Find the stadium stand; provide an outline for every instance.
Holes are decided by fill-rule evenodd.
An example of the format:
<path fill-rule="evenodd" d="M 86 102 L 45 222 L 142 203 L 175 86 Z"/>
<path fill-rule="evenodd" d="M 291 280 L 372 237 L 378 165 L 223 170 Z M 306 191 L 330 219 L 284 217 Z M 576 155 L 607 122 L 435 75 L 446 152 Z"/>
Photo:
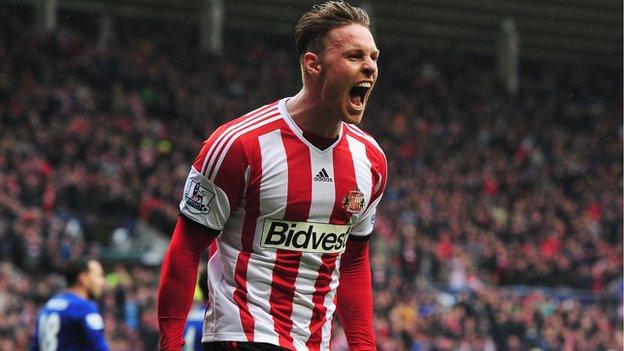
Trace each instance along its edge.
<path fill-rule="evenodd" d="M 372 252 L 378 350 L 619 350 L 623 349 L 622 260 L 622 79 L 619 73 L 609 68 L 524 64 L 518 96 L 507 96 L 495 78 L 491 58 L 444 52 L 426 53 L 394 47 L 382 53 L 380 81 L 362 126 L 381 141 L 389 161 L 389 184 L 377 220 Z M 289 43 L 253 42 L 241 35 L 228 41 L 223 56 L 213 56 L 194 49 L 192 27 L 141 20 L 116 19 L 114 33 L 102 35 L 92 18 L 63 17 L 64 24 L 54 34 L 39 38 L 29 27 L 29 14 L 18 7 L 2 6 L 0 14 L 0 288 L 0 350 L 26 349 L 39 306 L 64 284 L 56 273 L 62 262 L 77 256 L 99 257 L 113 244 L 113 230 L 124 228 L 132 241 L 141 222 L 168 236 L 178 213 L 177 206 L 186 173 L 203 139 L 219 124 L 259 105 L 294 92 L 299 83 L 298 70 Z M 101 303 L 111 350 L 156 350 L 158 337 L 155 303 L 159 266 L 110 260 L 105 260 L 109 286 Z M 338 325 L 333 342 L 335 351 L 348 349 Z"/>

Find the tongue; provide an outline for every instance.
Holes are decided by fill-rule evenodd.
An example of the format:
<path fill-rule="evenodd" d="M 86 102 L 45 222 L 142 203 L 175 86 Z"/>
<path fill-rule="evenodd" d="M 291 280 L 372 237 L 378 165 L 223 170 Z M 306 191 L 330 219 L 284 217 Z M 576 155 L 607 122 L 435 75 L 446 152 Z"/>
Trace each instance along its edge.
<path fill-rule="evenodd" d="M 350 94 L 350 99 L 351 103 L 357 106 L 361 106 L 362 104 L 362 98 L 360 95 L 356 94 Z"/>

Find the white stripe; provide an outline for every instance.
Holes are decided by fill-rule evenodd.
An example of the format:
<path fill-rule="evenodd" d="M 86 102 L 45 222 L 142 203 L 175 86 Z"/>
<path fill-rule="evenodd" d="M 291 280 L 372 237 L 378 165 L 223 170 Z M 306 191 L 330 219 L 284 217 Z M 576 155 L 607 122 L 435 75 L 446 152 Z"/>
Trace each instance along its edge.
<path fill-rule="evenodd" d="M 275 208 L 274 204 L 278 203 L 287 204 L 288 167 L 285 161 L 286 153 L 279 129 L 258 137 L 262 162 L 262 174 L 259 197 L 260 213 L 256 223 L 256 231 L 254 237 L 254 253 L 250 258 L 247 271 L 247 281 L 252 283 L 247 283 L 248 293 L 247 299 L 250 312 L 254 319 L 254 334 L 262 337 L 264 342 L 279 344 L 279 336 L 275 331 L 273 318 L 270 314 L 270 301 L 272 277 L 276 255 L 275 251 L 260 248 L 260 241 L 263 220 L 267 215 L 283 218 L 285 206 L 271 213 L 271 208 Z"/>
<path fill-rule="evenodd" d="M 251 254 L 248 264 L 247 271 L 247 302 L 250 313 L 254 320 L 254 340 L 261 336 L 265 342 L 274 343 L 279 344 L 279 336 L 275 331 L 273 318 L 270 313 L 270 306 L 269 302 L 271 289 L 272 275 L 274 266 L 275 252 L 270 253 L 264 253 L 261 255 L 255 253 Z M 266 258 L 272 256 L 273 258 Z"/>
<path fill-rule="evenodd" d="M 261 127 L 274 121 L 278 120 L 282 118 L 280 114 L 276 111 L 276 115 L 269 118 L 261 121 L 244 129 L 240 130 L 232 136 L 232 137 L 223 148 L 220 156 L 215 166 L 211 170 L 213 158 L 207 168 L 211 173 L 209 178 L 207 172 L 207 176 L 212 182 L 216 176 L 221 165 L 229 149 L 238 137 L 250 131 Z"/>
<path fill-rule="evenodd" d="M 334 181 L 330 182 L 326 182 L 312 181 L 310 214 L 309 215 L 308 221 L 325 223 L 329 223 L 330 218 L 333 211 L 333 201 L 331 201 L 328 207 L 328 199 L 335 199 L 335 179 L 333 160 L 333 153 L 322 154 L 315 152 L 310 152 L 311 166 L 311 172 L 310 179 L 312 179 L 316 173 L 322 172 L 324 168 L 328 175 Z"/>
<path fill-rule="evenodd" d="M 317 254 L 304 253 L 301 259 L 297 278 L 295 282 L 295 293 L 293 301 L 293 312 L 291 316 L 293 323 L 293 327 L 291 334 L 294 340 L 294 345 L 297 350 L 307 350 L 306 342 L 310 337 L 310 324 L 314 308 L 313 295 L 315 291 L 315 284 L 318 277 L 318 271 L 322 263 L 321 255 Z M 333 202 L 335 198 L 335 182 L 312 181 L 310 209 L 309 214 L 308 221 L 312 222 L 329 223 L 333 209 Z M 314 178 L 315 173 L 322 172 L 322 168 L 327 172 L 330 178 L 334 178 L 333 153 L 324 153 L 310 152 L 311 166 L 310 180 Z"/>
<path fill-rule="evenodd" d="M 216 335 L 220 333 L 233 334 L 243 333 L 242 324 L 239 317 L 239 311 L 236 304 L 230 303 L 230 297 L 234 294 L 235 287 L 231 284 L 223 283 L 229 281 L 233 281 L 232 271 L 226 268 L 235 266 L 238 250 L 226 245 L 222 245 L 218 240 L 219 249 L 210 259 L 208 265 L 208 282 L 210 303 L 208 307 L 204 319 L 203 334 L 202 341 L 212 341 Z"/>
<path fill-rule="evenodd" d="M 354 138 L 348 135 L 347 134 L 347 139 L 350 151 L 352 156 L 357 185 L 361 192 L 363 192 L 365 196 L 365 208 L 368 208 L 372 194 L 372 176 L 371 171 L 372 163 L 367 157 L 365 144 Z"/>
<path fill-rule="evenodd" d="M 337 257 L 335 267 L 332 273 L 332 280 L 330 284 L 331 289 L 325 298 L 324 303 L 327 309 L 326 312 L 326 321 L 322 328 L 322 338 L 320 350 L 322 351 L 326 350 L 330 350 L 330 345 L 332 329 L 332 324 L 333 313 L 335 312 L 336 306 L 334 303 L 334 299 L 336 294 L 339 283 L 339 272 L 340 262 L 342 255 Z"/>
<path fill-rule="evenodd" d="M 262 164 L 262 171 L 260 187 L 259 200 L 260 212 L 256 229 L 257 234 L 254 238 L 254 252 L 260 252 L 269 251 L 262 248 L 260 241 L 264 218 L 268 217 L 275 218 L 283 218 L 286 209 L 288 190 L 288 169 L 286 151 L 283 143 L 280 128 L 258 137 L 260 148 Z"/>
<path fill-rule="evenodd" d="M 276 107 L 269 108 L 263 111 L 260 111 L 267 106 L 264 106 L 249 113 L 244 116 L 252 116 L 245 120 L 240 123 L 235 124 L 229 127 L 220 135 L 211 146 L 207 153 L 202 166 L 201 173 L 205 175 L 207 171 L 213 164 L 216 156 L 223 145 L 233 133 L 252 124 L 266 116 L 272 112 L 275 112 Z M 252 117 L 253 114 L 258 114 Z"/>

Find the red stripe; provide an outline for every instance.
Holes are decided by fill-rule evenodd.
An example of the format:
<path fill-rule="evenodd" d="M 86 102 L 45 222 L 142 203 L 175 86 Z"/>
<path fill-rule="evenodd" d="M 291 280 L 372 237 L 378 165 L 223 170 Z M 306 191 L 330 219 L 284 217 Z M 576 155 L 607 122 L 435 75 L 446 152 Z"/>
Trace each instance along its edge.
<path fill-rule="evenodd" d="M 290 333 L 294 324 L 291 318 L 296 279 L 302 253 L 293 251 L 278 249 L 276 255 L 270 300 L 270 310 L 273 317 L 275 330 L 279 337 L 279 346 L 294 350 L 293 339 Z M 310 153 L 308 147 L 297 139 L 286 127 L 282 132 L 282 138 L 287 157 L 288 183 L 287 205 L 285 210 L 284 219 L 296 221 L 306 221 L 309 215 L 312 185 Z"/>
<path fill-rule="evenodd" d="M 250 151 L 260 156 L 251 159 L 250 166 L 250 180 L 246 195 L 247 202 L 245 210 L 245 217 L 241 237 L 242 251 L 239 253 L 235 270 L 235 279 L 237 287 L 233 294 L 233 297 L 239 309 L 239 313 L 242 326 L 248 341 L 253 343 L 254 339 L 254 319 L 250 312 L 247 300 L 247 272 L 250 256 L 253 250 L 253 242 L 256 226 L 256 221 L 259 215 L 259 191 L 260 181 L 262 174 L 260 148 L 256 138 L 255 144 L 250 145 Z"/>
<path fill-rule="evenodd" d="M 355 189 L 357 185 L 353 158 L 346 139 L 346 135 L 343 135 L 343 138 L 339 144 L 333 149 L 333 159 L 335 178 L 335 198 L 334 205 L 330 221 L 334 224 L 348 224 L 352 215 L 343 208 L 342 203 L 347 193 Z"/>
<path fill-rule="evenodd" d="M 216 171 L 215 169 L 217 166 L 219 158 L 223 152 L 227 152 L 227 145 L 230 140 L 234 138 L 234 136 L 242 130 L 249 128 L 253 128 L 253 126 L 257 125 L 261 122 L 279 115 L 281 112 L 272 110 L 258 116 L 259 118 L 243 128 L 235 132 L 231 133 L 225 137 L 224 141 L 213 150 L 214 153 L 210 157 L 209 163 L 214 160 L 214 161 L 211 167 L 208 163 L 204 174 L 207 178 L 211 179 Z"/>
<path fill-rule="evenodd" d="M 208 249 L 208 257 L 210 260 L 217 250 L 217 244 L 213 244 L 215 245 L 210 245 Z"/>
<path fill-rule="evenodd" d="M 242 326 L 248 342 L 254 342 L 254 328 L 255 322 L 250 312 L 247 300 L 247 296 L 248 292 L 246 283 L 247 283 L 246 277 L 250 254 L 249 252 L 241 251 L 238 256 L 235 272 L 235 279 L 237 287 L 233 294 L 233 298 L 239 308 L 239 314 Z"/>
<path fill-rule="evenodd" d="M 324 254 L 322 257 L 322 263 L 318 271 L 318 276 L 315 285 L 315 291 L 312 299 L 314 306 L 310 323 L 310 337 L 307 342 L 306 345 L 310 351 L 319 351 L 322 340 L 322 328 L 326 321 L 326 316 L 327 308 L 325 305 L 325 297 L 330 291 L 330 284 L 332 280 L 332 274 L 336 266 L 336 262 L 337 254 Z"/>
<path fill-rule="evenodd" d="M 322 327 L 327 321 L 326 315 L 327 311 L 327 307 L 325 304 L 326 295 L 330 292 L 330 286 L 333 272 L 336 267 L 336 260 L 339 254 L 324 254 L 322 257 L 322 263 L 318 271 L 318 275 L 315 285 L 315 291 L 313 297 L 314 307 L 310 324 L 310 337 L 307 342 L 307 346 L 310 351 L 315 351 L 319 350 L 323 338 L 322 331 Z M 343 140 L 333 149 L 333 158 L 335 181 L 335 197 L 333 210 L 330 219 L 330 223 L 335 224 L 345 224 L 349 222 L 350 216 L 342 207 L 342 201 L 346 194 L 356 187 L 355 171 L 352 156 L 347 143 L 343 135 Z"/>

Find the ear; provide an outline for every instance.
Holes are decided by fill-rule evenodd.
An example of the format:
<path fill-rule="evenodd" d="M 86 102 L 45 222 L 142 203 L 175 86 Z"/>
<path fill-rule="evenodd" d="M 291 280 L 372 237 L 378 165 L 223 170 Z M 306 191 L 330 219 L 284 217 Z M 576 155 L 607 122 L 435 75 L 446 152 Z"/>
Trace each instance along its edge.
<path fill-rule="evenodd" d="M 321 66 L 320 57 L 312 52 L 306 52 L 302 59 L 302 64 L 304 71 L 308 74 L 312 76 L 319 76 L 321 72 L 322 67 Z"/>

